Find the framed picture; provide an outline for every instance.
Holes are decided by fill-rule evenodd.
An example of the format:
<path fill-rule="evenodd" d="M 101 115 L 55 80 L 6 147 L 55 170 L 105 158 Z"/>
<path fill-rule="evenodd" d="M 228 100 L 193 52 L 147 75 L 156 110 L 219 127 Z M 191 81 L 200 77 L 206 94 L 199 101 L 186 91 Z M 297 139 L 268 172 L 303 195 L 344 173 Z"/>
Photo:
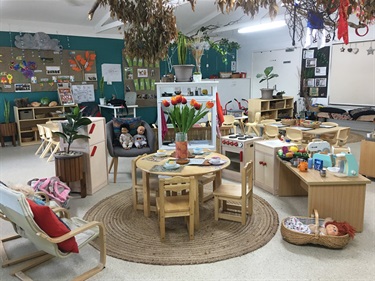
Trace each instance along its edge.
<path fill-rule="evenodd" d="M 148 76 L 148 69 L 137 69 L 137 76 L 140 78 L 147 78 Z"/>
<path fill-rule="evenodd" d="M 59 98 L 61 105 L 70 105 L 74 104 L 74 100 L 73 95 L 70 88 L 58 88 L 58 92 Z"/>

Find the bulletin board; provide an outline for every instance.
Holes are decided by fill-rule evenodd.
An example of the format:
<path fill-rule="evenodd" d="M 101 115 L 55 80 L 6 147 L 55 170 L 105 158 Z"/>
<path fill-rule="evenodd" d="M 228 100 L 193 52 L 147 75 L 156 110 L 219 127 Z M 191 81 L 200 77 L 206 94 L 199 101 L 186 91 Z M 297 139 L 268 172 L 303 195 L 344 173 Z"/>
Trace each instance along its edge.
<path fill-rule="evenodd" d="M 96 56 L 94 51 L 68 50 L 57 51 L 35 50 L 24 50 L 13 47 L 0 47 L 1 62 L 0 65 L 0 86 L 2 92 L 29 92 L 52 91 L 57 91 L 57 87 L 62 83 L 70 83 L 74 85 L 90 84 L 97 88 L 96 64 Z"/>
<path fill-rule="evenodd" d="M 320 49 L 315 48 L 305 49 L 302 50 L 301 80 L 301 93 L 306 93 L 309 97 L 318 98 L 326 98 L 328 90 L 329 63 L 330 55 L 330 47 L 324 47 Z"/>
<path fill-rule="evenodd" d="M 137 105 L 140 107 L 156 107 L 157 96 L 156 93 L 156 87 L 155 83 L 160 80 L 160 67 L 159 62 L 154 63 L 150 63 L 140 58 L 131 59 L 128 57 L 123 57 L 124 75 L 124 90 L 138 93 L 137 94 Z"/>

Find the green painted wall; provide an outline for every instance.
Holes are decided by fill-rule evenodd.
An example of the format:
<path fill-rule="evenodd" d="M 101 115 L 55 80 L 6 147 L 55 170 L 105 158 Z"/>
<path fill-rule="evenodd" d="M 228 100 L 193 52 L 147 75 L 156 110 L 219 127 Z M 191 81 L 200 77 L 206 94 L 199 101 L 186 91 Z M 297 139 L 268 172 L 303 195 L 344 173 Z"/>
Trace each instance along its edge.
<path fill-rule="evenodd" d="M 64 50 L 94 50 L 96 55 L 97 78 L 101 77 L 101 64 L 108 63 L 122 64 L 122 50 L 124 46 L 123 40 L 117 39 L 109 39 L 73 36 L 59 35 L 49 35 L 53 39 L 58 39 Z M 224 64 L 221 57 L 213 50 L 207 50 L 203 56 L 201 62 L 201 69 L 203 78 L 209 78 L 210 75 L 217 75 L 221 72 L 230 72 L 230 61 L 236 60 L 236 54 L 234 53 L 227 56 L 228 64 Z M 4 122 L 4 118 L 3 114 L 4 108 L 4 98 L 10 101 L 13 108 L 15 98 L 29 97 L 29 101 L 38 101 L 43 97 L 48 97 L 52 100 L 58 100 L 57 92 L 51 92 L 12 93 L 4 93 L 0 92 L 0 122 Z M 137 108 L 137 115 L 149 123 L 155 123 L 157 116 L 157 111 L 155 107 Z M 105 85 L 105 95 L 108 100 L 112 95 L 117 93 L 117 97 L 122 98 L 124 91 L 124 86 L 122 82 L 113 82 L 112 86 Z M 0 47 L 14 47 L 14 42 L 15 36 L 20 34 L 15 32 L 0 32 Z M 169 68 L 165 60 L 160 63 L 160 72 L 161 76 L 169 72 Z M 177 63 L 177 51 L 172 57 L 172 65 Z M 111 119 L 110 111 L 103 113 L 107 120 Z M 188 62 L 194 64 L 194 58 L 189 53 Z M 99 99 L 99 91 L 97 90 L 95 94 L 97 103 Z M 11 108 L 11 121 L 15 121 L 13 111 Z"/>

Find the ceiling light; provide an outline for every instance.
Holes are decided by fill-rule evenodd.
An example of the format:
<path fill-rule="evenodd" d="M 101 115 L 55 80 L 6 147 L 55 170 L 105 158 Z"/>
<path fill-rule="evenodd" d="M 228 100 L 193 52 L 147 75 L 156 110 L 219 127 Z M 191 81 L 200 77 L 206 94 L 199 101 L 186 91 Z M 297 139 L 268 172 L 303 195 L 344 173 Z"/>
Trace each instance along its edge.
<path fill-rule="evenodd" d="M 275 21 L 268 23 L 256 25 L 254 25 L 242 28 L 238 30 L 238 33 L 246 33 L 255 32 L 273 29 L 278 28 L 285 26 L 286 26 L 286 24 L 284 20 L 279 20 L 281 21 Z"/>

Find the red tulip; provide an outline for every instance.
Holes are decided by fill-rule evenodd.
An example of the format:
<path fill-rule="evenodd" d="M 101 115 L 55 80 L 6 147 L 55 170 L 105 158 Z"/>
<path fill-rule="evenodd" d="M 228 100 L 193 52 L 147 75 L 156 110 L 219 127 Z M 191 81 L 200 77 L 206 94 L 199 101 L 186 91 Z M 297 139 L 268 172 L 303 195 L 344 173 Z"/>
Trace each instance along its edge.
<path fill-rule="evenodd" d="M 197 101 L 195 99 L 191 99 L 190 104 L 192 106 L 194 106 Z"/>
<path fill-rule="evenodd" d="M 203 105 L 197 102 L 194 104 L 194 108 L 197 110 L 199 110 L 201 107 Z"/>
<path fill-rule="evenodd" d="M 182 104 L 186 104 L 187 103 L 187 99 L 184 97 L 182 97 L 182 101 L 181 102 Z"/>
<path fill-rule="evenodd" d="M 174 97 L 172 97 L 171 100 L 172 105 L 177 105 L 178 103 L 177 99 Z"/>
<path fill-rule="evenodd" d="M 176 95 L 175 98 L 177 102 L 177 103 L 181 103 L 182 101 L 182 96 L 180 95 Z"/>
<path fill-rule="evenodd" d="M 165 107 L 169 107 L 170 105 L 170 104 L 167 100 L 163 100 L 162 103 Z"/>
<path fill-rule="evenodd" d="M 210 109 L 213 108 L 214 104 L 212 101 L 207 101 L 206 104 L 206 108 Z"/>

